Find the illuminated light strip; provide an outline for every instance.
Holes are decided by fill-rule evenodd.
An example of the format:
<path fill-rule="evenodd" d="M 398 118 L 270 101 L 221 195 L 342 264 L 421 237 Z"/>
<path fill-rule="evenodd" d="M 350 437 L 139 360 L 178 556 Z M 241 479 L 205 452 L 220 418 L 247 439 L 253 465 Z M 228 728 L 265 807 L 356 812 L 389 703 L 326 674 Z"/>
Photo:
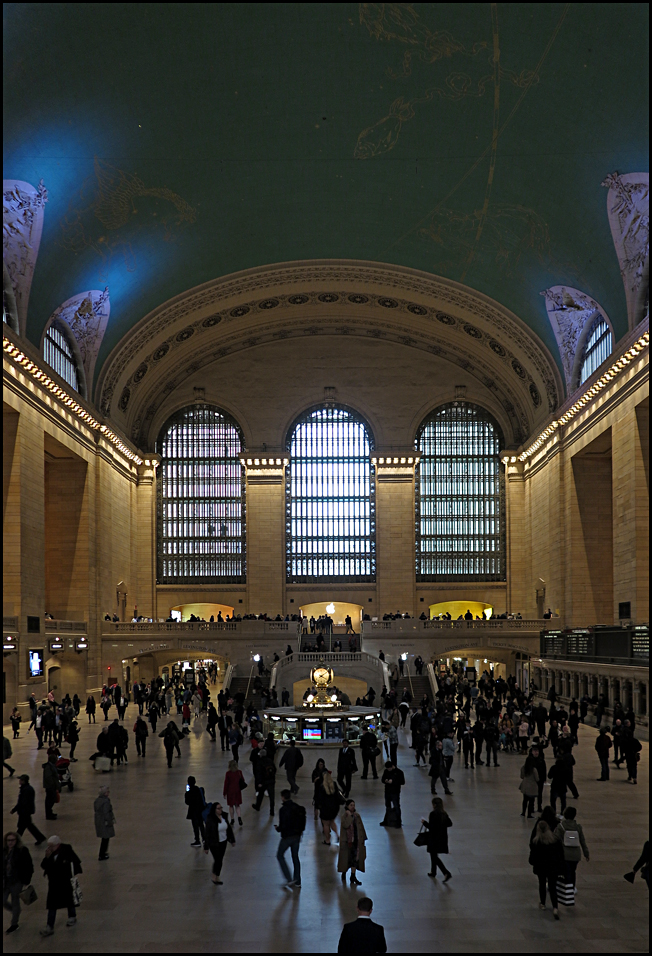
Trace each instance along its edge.
<path fill-rule="evenodd" d="M 546 441 L 549 436 L 561 426 L 565 425 L 575 417 L 581 410 L 588 403 L 643 351 L 649 347 L 649 331 L 647 331 L 614 363 L 558 420 L 553 421 L 524 452 L 518 456 L 518 460 L 523 462 L 538 450 Z M 515 461 L 513 456 L 510 461 Z"/>
<path fill-rule="evenodd" d="M 62 388 L 55 382 L 38 366 L 7 338 L 3 336 L 3 351 L 28 372 L 43 386 L 47 389 L 89 426 L 94 430 L 98 430 L 129 460 L 138 465 L 143 464 L 143 460 L 128 448 L 110 428 L 100 423 Z"/>

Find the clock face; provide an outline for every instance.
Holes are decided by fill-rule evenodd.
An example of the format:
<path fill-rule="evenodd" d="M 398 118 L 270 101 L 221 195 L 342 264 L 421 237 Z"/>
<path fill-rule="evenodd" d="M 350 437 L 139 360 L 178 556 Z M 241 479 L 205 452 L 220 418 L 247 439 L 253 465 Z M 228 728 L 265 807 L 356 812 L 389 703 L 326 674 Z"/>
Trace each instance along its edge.
<path fill-rule="evenodd" d="M 323 667 L 319 667 L 314 670 L 313 675 L 313 680 L 318 684 L 326 684 L 329 682 L 330 674 L 329 670 Z"/>

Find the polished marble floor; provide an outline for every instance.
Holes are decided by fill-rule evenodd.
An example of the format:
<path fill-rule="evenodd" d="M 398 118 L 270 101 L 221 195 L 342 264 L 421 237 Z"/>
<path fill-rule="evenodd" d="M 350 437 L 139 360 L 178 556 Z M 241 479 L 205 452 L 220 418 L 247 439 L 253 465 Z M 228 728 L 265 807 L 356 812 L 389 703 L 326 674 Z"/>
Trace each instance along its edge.
<path fill-rule="evenodd" d="M 220 798 L 227 758 L 206 734 L 198 721 L 171 770 L 167 770 L 161 740 L 150 737 L 147 759 L 138 759 L 130 743 L 128 766 L 100 777 L 88 762 L 100 724 L 90 730 L 84 724 L 74 769 L 75 792 L 62 792 L 56 823 L 45 825 L 40 781 L 43 750 L 37 754 L 33 733 L 13 742 L 12 766 L 31 775 L 37 791 L 36 823 L 49 835 L 53 832 L 72 844 L 82 860 L 84 900 L 76 927 L 67 928 L 61 910 L 53 937 L 40 939 L 38 932 L 45 922 L 45 883 L 38 866 L 42 855 L 26 834 L 38 870 L 34 882 L 41 899 L 23 911 L 19 932 L 5 938 L 5 952 L 336 952 L 342 923 L 355 917 L 355 897 L 368 894 L 374 901 L 374 918 L 384 925 L 390 952 L 648 952 L 648 888 L 638 878 L 633 886 L 623 880 L 648 836 L 648 743 L 644 743 L 637 788 L 625 783 L 626 771 L 613 769 L 609 783 L 596 783 L 598 765 L 593 746 L 595 730 L 581 727 L 575 775 L 580 795 L 577 806 L 592 858 L 578 867 L 578 903 L 555 923 L 550 910 L 538 910 L 537 882 L 528 864 L 529 823 L 520 817 L 519 756 L 502 755 L 499 768 L 465 769 L 455 757 L 453 795 L 444 802 L 453 821 L 447 862 L 454 879 L 447 885 L 428 879 L 428 854 L 413 845 L 420 818 L 428 813 L 430 801 L 428 771 L 416 768 L 404 736 L 398 756 L 407 781 L 402 798 L 404 829 L 388 831 L 378 825 L 384 812 L 381 782 L 354 777 L 353 792 L 368 832 L 367 869 L 357 890 L 343 886 L 336 871 L 337 847 L 326 847 L 310 812 L 301 850 L 304 883 L 300 892 L 284 889 L 275 855 L 279 838 L 264 802 L 260 815 L 251 810 L 253 786 L 245 791 L 244 827 L 236 833 L 237 845 L 227 850 L 221 888 L 211 884 L 209 858 L 191 846 L 192 830 L 185 818 L 184 789 L 187 775 L 192 772 L 210 799 Z M 92 806 L 100 782 L 109 783 L 117 824 L 109 861 L 98 863 Z M 312 792 L 309 778 L 316 756 L 309 754 L 299 776 L 299 800 L 309 806 Z M 3 804 L 5 831 L 16 823 L 9 813 L 19 785 L 5 774 Z M 241 764 L 248 780 L 252 779 L 246 744 Z M 125 724 L 132 728 L 135 708 L 131 707 Z M 277 795 L 284 775 L 278 774 Z"/>

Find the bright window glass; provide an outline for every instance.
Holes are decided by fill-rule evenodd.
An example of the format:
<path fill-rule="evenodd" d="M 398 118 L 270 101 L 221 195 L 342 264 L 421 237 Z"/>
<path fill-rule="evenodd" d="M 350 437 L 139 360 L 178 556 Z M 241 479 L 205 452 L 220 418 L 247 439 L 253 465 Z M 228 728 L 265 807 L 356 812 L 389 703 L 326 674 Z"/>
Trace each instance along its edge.
<path fill-rule="evenodd" d="M 291 458 L 287 473 L 286 498 L 287 581 L 296 583 L 329 580 L 370 582 L 375 580 L 375 502 L 373 472 L 370 456 L 372 442 L 367 427 L 360 417 L 350 410 L 328 407 L 309 412 L 295 424 L 288 445 Z"/>
<path fill-rule="evenodd" d="M 599 319 L 594 324 L 585 345 L 580 372 L 580 384 L 583 384 L 608 357 L 612 351 L 612 335 L 608 325 L 604 319 Z"/>
<path fill-rule="evenodd" d="M 78 372 L 72 350 L 65 336 L 57 326 L 53 324 L 47 330 L 43 345 L 44 359 L 50 367 L 76 391 L 79 391 Z"/>

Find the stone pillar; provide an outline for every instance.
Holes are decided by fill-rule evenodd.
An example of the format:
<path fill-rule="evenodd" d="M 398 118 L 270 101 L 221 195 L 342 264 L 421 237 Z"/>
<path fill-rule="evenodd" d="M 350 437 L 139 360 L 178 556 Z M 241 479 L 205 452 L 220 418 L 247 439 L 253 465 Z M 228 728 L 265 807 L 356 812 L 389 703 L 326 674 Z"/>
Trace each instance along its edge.
<path fill-rule="evenodd" d="M 284 610 L 285 580 L 285 513 L 284 465 L 248 466 L 246 498 L 247 518 L 247 575 L 248 613 L 267 613 L 273 616 Z"/>
<path fill-rule="evenodd" d="M 415 567 L 414 466 L 406 464 L 377 464 L 376 493 L 376 555 L 378 598 L 378 608 L 381 616 L 385 612 L 407 611 L 414 616 L 416 593 Z"/>
<path fill-rule="evenodd" d="M 614 543 L 613 564 L 614 585 L 613 606 L 614 621 L 618 621 L 619 603 L 630 602 L 631 616 L 636 623 L 649 621 L 649 505 L 647 471 L 649 458 L 649 406 L 641 406 L 624 408 L 612 428 L 613 488 L 613 539 Z"/>
<path fill-rule="evenodd" d="M 136 589 L 135 598 L 140 613 L 147 617 L 157 618 L 156 595 L 156 484 L 157 472 L 154 464 L 148 461 L 138 467 L 138 479 L 136 490 L 137 513 L 135 530 L 136 542 Z"/>

